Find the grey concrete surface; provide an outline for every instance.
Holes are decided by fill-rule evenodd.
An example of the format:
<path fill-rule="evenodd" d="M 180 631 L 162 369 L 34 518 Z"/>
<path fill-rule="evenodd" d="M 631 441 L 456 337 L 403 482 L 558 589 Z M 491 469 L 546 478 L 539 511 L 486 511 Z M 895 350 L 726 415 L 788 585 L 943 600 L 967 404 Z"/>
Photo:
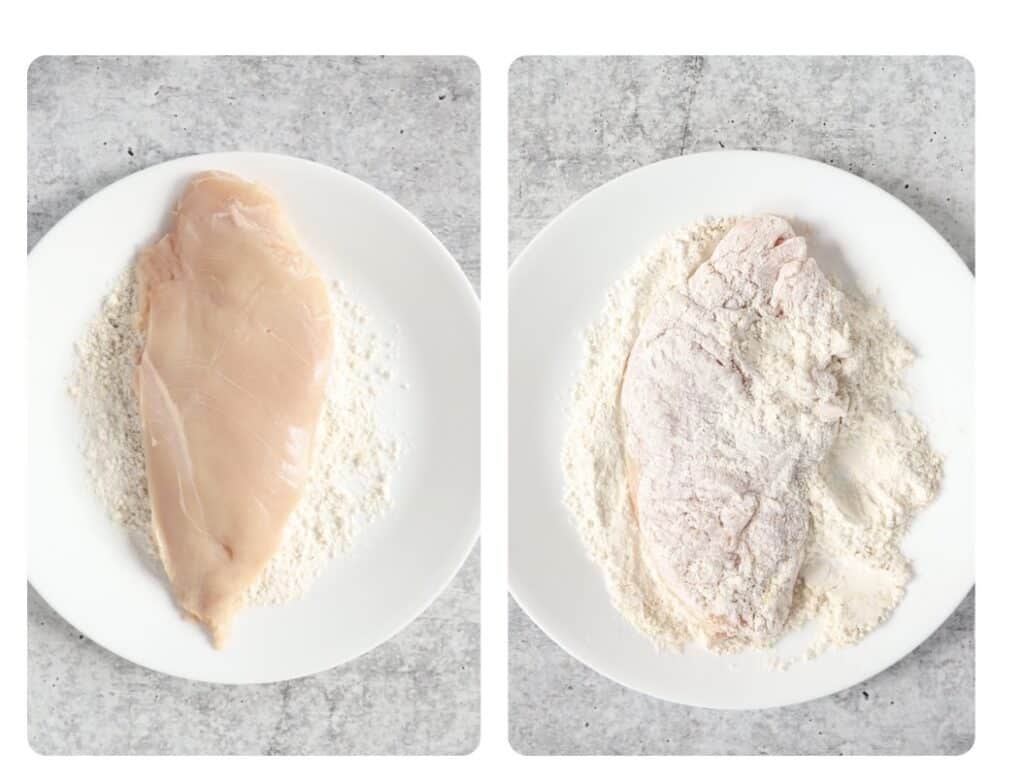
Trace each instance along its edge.
<path fill-rule="evenodd" d="M 28 71 L 28 235 L 30 247 L 69 210 L 102 187 L 138 169 L 185 154 L 239 149 L 285 153 L 312 159 L 346 171 L 383 190 L 420 218 L 450 250 L 475 286 L 479 284 L 479 76 L 475 63 L 464 58 L 122 58 L 50 57 L 35 61 Z M 476 748 L 479 732 L 479 559 L 476 551 L 448 589 L 418 620 L 390 641 L 349 664 L 312 677 L 281 684 L 241 687 L 210 685 L 164 676 L 128 663 L 83 638 L 30 589 L 28 596 L 28 742 L 37 752 L 51 754 L 460 754 Z"/>
<path fill-rule="evenodd" d="M 974 269 L 974 74 L 968 61 L 958 58 L 741 57 L 531 58 L 516 60 L 510 71 L 510 250 L 513 258 L 544 225 L 589 190 L 638 166 L 686 153 L 720 149 L 761 149 L 798 154 L 838 166 L 876 183 L 923 215 Z M 972 747 L 974 736 L 974 605 L 972 593 L 936 634 L 903 661 L 855 688 L 806 704 L 766 711 L 728 712 L 681 707 L 629 691 L 585 667 L 556 646 L 513 603 L 510 614 L 510 743 L 523 754 L 959 754 Z"/>
<path fill-rule="evenodd" d="M 779 57 L 553 58 L 517 59 L 510 71 L 510 248 L 512 259 L 548 221 L 585 193 L 617 176 L 645 164 L 682 154 L 721 149 L 763 149 L 800 155 L 835 165 L 875 183 L 917 211 L 948 240 L 972 270 L 974 265 L 974 72 L 968 61 L 958 58 Z"/>

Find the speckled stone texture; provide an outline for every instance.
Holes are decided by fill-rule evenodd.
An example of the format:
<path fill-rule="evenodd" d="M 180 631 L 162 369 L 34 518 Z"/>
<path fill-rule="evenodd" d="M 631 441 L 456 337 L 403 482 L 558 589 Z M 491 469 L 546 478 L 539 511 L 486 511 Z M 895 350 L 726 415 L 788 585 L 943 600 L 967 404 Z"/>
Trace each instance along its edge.
<path fill-rule="evenodd" d="M 961 58 L 748 58 L 744 57 L 600 58 L 532 58 L 517 59 L 510 71 L 510 247 L 513 258 L 544 225 L 589 190 L 638 166 L 686 153 L 719 149 L 760 149 L 791 153 L 827 162 L 872 181 L 916 210 L 949 241 L 973 271 L 974 259 L 974 78 L 970 64 Z M 591 671 L 554 645 L 512 601 L 510 612 L 510 743 L 523 754 L 960 754 L 972 747 L 974 736 L 974 605 L 972 593 L 932 638 L 889 670 L 852 689 L 802 705 L 764 711 L 730 712 L 682 707 L 632 692 Z"/>
<path fill-rule="evenodd" d="M 475 63 L 465 58 L 56 58 L 35 60 L 28 72 L 28 231 L 30 247 L 69 210 L 101 188 L 140 168 L 187 154 L 240 149 L 291 154 L 337 167 L 379 188 L 415 214 L 449 249 L 476 287 L 479 282 L 479 75 Z M 196 683 L 158 674 L 124 661 L 80 636 L 29 588 L 28 601 L 28 741 L 37 752 L 51 754 L 461 754 L 475 749 L 479 732 L 479 559 L 476 551 L 450 586 L 421 617 L 396 637 L 353 662 L 315 676 L 280 684 L 236 687 Z"/>

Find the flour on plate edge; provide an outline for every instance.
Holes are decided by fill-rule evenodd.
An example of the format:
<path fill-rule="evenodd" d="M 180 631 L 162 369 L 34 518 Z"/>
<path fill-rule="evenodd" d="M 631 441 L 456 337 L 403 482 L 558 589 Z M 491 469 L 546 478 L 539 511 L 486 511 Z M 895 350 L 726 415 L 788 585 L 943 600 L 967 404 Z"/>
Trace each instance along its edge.
<path fill-rule="evenodd" d="M 377 407 L 380 396 L 393 386 L 409 388 L 392 375 L 398 349 L 395 337 L 382 338 L 365 310 L 337 280 L 327 280 L 334 318 L 334 351 L 323 413 L 318 427 L 312 470 L 301 498 L 286 525 L 280 547 L 246 595 L 247 605 L 279 604 L 303 596 L 331 559 L 348 551 L 364 527 L 391 507 L 390 488 L 402 449 L 398 439 L 380 425 Z M 136 297 L 134 266 L 121 273 L 76 343 L 68 389 L 80 414 L 81 446 L 92 488 L 111 519 L 123 527 L 153 573 L 164 579 L 152 530 L 138 404 L 132 385 L 134 366 L 142 348 L 142 337 L 135 325 Z"/>
<path fill-rule="evenodd" d="M 816 620 L 821 627 L 803 654 L 808 659 L 828 649 L 856 643 L 890 616 L 911 577 L 910 565 L 898 545 L 913 515 L 935 497 L 941 480 L 941 459 L 930 447 L 921 424 L 903 408 L 902 373 L 914 358 L 909 345 L 899 336 L 882 311 L 845 287 L 847 314 L 853 343 L 853 360 L 840 381 L 852 404 L 827 459 L 806 480 L 806 495 L 812 518 L 810 543 L 785 632 Z M 644 563 L 626 485 L 618 396 L 625 363 L 647 314 L 665 289 L 686 280 L 739 218 L 705 219 L 666 235 L 609 290 L 601 316 L 583 333 L 583 360 L 571 392 L 562 461 L 565 478 L 564 500 L 576 522 L 586 550 L 602 571 L 613 605 L 658 647 L 678 650 L 691 641 L 708 642 L 681 618 L 675 603 Z M 716 652 L 737 652 L 742 646 L 726 644 L 711 648 Z M 774 660 L 773 665 L 782 669 L 793 661 Z"/>

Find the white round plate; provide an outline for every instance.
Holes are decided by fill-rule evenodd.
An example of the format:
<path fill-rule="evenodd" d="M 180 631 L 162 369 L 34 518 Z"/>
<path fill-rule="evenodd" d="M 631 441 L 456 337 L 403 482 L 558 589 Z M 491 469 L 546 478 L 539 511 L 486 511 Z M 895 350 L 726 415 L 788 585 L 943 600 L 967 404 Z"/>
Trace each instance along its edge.
<path fill-rule="evenodd" d="M 510 278 L 510 587 L 519 604 L 552 639 L 588 666 L 623 685 L 668 700 L 704 707 L 748 709 L 784 705 L 823 696 L 862 681 L 896 662 L 927 638 L 955 609 L 973 584 L 973 278 L 960 258 L 924 220 L 884 191 L 846 172 L 810 160 L 764 152 L 718 152 L 666 160 L 628 173 L 591 192 L 552 221 L 516 259 Z M 582 359 L 581 331 L 599 317 L 608 290 L 663 234 L 703 217 L 771 213 L 792 219 L 797 229 L 808 235 L 810 251 L 827 272 L 857 285 L 883 307 L 920 356 L 907 376 L 913 406 L 945 460 L 945 479 L 938 499 L 915 519 L 902 547 L 912 559 L 916 575 L 892 619 L 854 647 L 793 664 L 785 672 L 771 669 L 765 652 L 718 657 L 693 644 L 682 653 L 659 652 L 610 605 L 599 568 L 588 560 L 570 514 L 563 505 L 560 454 L 567 424 L 568 394 Z M 801 649 L 798 638 L 784 638 L 776 654 L 782 658 Z"/>
<path fill-rule="evenodd" d="M 310 161 L 270 154 L 224 153 L 181 158 L 132 174 L 96 194 L 67 215 L 36 245 L 29 258 L 30 302 L 29 344 L 30 362 L 29 580 L 46 601 L 81 632 L 122 657 L 152 669 L 187 678 L 226 683 L 270 682 L 303 676 L 346 662 L 383 643 L 421 613 L 453 578 L 477 539 L 479 519 L 479 307 L 472 289 L 452 257 L 417 219 L 384 194 L 355 178 Z M 91 490 L 77 440 L 80 426 L 66 386 L 75 342 L 118 274 L 131 264 L 139 248 L 156 238 L 189 177 L 205 169 L 223 169 L 267 186 L 278 197 L 307 248 L 327 275 L 341 279 L 350 295 L 365 307 L 382 336 L 398 327 L 395 375 L 409 384 L 382 399 L 379 414 L 405 445 L 392 487 L 393 508 L 359 534 L 350 553 L 333 560 L 303 599 L 279 606 L 241 611 L 225 650 L 215 651 L 199 626 L 181 619 L 163 582 L 145 564 L 119 526 L 110 520 Z"/>

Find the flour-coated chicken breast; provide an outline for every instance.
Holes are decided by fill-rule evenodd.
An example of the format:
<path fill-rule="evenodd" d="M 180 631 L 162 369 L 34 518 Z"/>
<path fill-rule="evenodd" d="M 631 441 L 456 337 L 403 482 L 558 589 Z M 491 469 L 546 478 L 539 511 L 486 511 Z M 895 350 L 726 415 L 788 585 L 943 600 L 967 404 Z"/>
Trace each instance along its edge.
<path fill-rule="evenodd" d="M 828 335 L 842 327 L 842 297 L 807 254 L 806 242 L 781 218 L 765 216 L 740 221 L 724 236 L 709 259 L 699 266 L 689 280 L 666 292 L 647 317 L 626 365 L 620 401 L 624 429 L 629 490 L 639 527 L 642 555 L 651 573 L 678 602 L 680 610 L 713 642 L 734 638 L 767 643 L 780 632 L 788 616 L 809 533 L 809 508 L 796 488 L 802 472 L 821 460 L 833 441 L 842 406 L 831 364 L 837 352 Z"/>

